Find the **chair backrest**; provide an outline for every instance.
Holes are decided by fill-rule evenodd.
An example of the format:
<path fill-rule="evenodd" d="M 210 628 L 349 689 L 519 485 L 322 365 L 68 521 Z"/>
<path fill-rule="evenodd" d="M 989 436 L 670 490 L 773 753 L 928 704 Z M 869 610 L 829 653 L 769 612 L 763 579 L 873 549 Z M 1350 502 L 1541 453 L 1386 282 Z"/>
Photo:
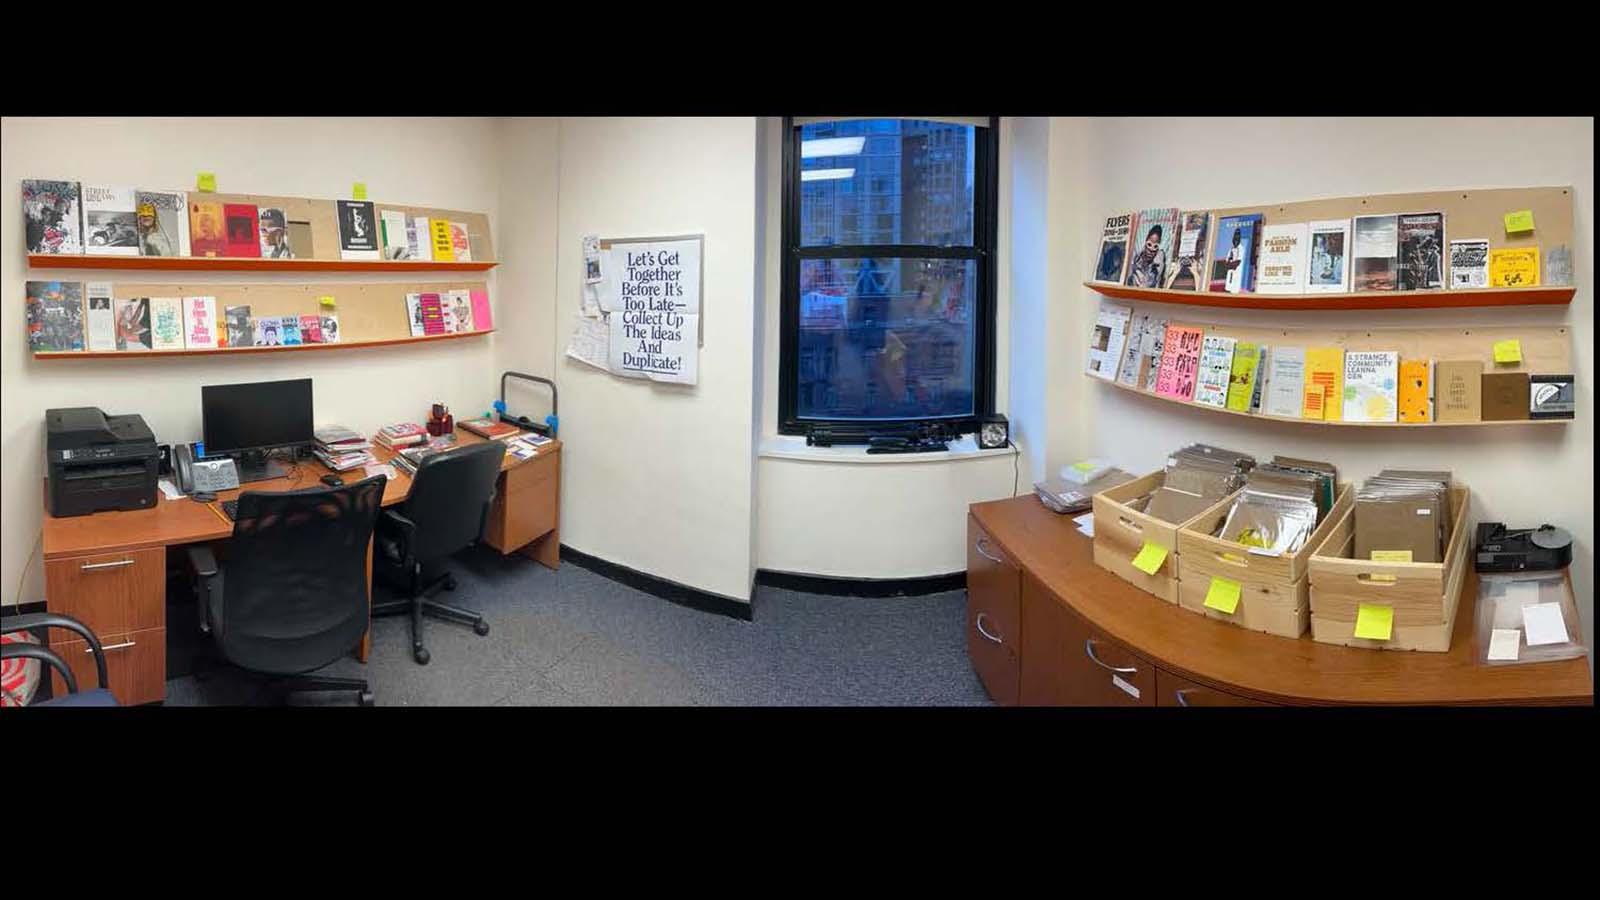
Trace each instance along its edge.
<path fill-rule="evenodd" d="M 361 638 L 369 619 L 368 553 L 386 482 L 382 475 L 341 486 L 284 492 L 243 492 L 239 498 L 232 540 L 225 566 L 220 616 L 213 618 L 212 629 L 224 656 L 239 665 L 259 671 L 294 674 L 322 667 L 349 652 Z"/>
<path fill-rule="evenodd" d="M 432 561 L 457 551 L 479 539 L 483 533 L 505 449 L 501 441 L 489 441 L 461 447 L 426 458 L 419 464 L 401 513 L 417 526 L 412 545 L 413 556 L 420 562 Z"/>

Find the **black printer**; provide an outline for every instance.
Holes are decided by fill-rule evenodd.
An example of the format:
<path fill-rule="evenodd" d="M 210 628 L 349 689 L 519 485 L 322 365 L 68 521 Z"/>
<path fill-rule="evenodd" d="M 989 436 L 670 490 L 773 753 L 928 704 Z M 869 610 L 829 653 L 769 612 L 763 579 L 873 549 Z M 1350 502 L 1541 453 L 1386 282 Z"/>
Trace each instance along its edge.
<path fill-rule="evenodd" d="M 153 435 L 141 416 L 135 414 L 107 416 L 99 408 L 85 407 L 46 410 L 46 447 L 48 512 L 55 517 L 81 516 L 99 511 L 148 509 L 155 507 L 160 453 Z"/>

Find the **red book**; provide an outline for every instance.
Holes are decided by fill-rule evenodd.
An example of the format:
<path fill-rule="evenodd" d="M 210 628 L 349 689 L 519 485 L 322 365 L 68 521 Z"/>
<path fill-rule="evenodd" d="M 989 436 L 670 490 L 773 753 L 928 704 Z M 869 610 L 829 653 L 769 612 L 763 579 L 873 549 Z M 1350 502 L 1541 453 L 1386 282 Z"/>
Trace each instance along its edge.
<path fill-rule="evenodd" d="M 521 430 L 515 426 L 502 422 L 498 422 L 485 418 L 466 420 L 458 423 L 461 428 L 483 437 L 491 439 L 507 439 L 521 434 Z"/>
<path fill-rule="evenodd" d="M 321 330 L 321 321 L 319 315 L 302 315 L 299 317 L 300 323 L 300 329 L 303 343 L 323 343 L 324 339 Z"/>
<path fill-rule="evenodd" d="M 257 207 L 252 204 L 224 204 L 226 255 L 230 257 L 260 257 L 259 225 Z"/>
<path fill-rule="evenodd" d="M 440 294 L 434 293 L 423 293 L 420 299 L 420 311 L 425 335 L 434 335 L 446 333 Z"/>

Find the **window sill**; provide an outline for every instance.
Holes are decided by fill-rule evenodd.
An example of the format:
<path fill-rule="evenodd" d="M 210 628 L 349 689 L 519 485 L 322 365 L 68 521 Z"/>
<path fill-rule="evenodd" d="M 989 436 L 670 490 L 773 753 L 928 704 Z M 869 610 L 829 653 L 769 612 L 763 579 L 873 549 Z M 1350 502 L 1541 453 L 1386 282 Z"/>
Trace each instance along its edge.
<path fill-rule="evenodd" d="M 1017 452 L 1014 445 L 996 449 L 978 449 L 973 435 L 968 434 L 950 442 L 950 450 L 946 452 L 895 454 L 868 454 L 866 445 L 851 445 L 827 447 L 807 446 L 802 435 L 769 436 L 763 439 L 758 455 L 763 458 L 789 459 L 813 462 L 859 464 L 908 464 L 933 463 L 1010 456 Z"/>

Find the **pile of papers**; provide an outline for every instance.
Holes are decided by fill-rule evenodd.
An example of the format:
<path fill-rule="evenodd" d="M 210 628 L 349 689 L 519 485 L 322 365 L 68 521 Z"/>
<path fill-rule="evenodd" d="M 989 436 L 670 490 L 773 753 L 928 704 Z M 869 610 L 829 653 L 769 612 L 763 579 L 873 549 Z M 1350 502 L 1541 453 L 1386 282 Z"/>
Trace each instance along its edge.
<path fill-rule="evenodd" d="M 1196 516 L 1240 488 L 1255 465 L 1254 457 L 1206 444 L 1192 444 L 1174 452 L 1167 460 L 1163 484 L 1148 496 L 1141 511 L 1155 518 L 1174 524 L 1181 524 Z"/>
<path fill-rule="evenodd" d="M 1253 468 L 1248 475 L 1246 484 L 1215 536 L 1246 546 L 1253 553 L 1276 556 L 1298 552 L 1313 533 L 1331 504 L 1338 472 L 1330 463 L 1274 456 L 1273 461 Z"/>
<path fill-rule="evenodd" d="M 517 437 L 506 441 L 506 453 L 520 460 L 526 459 L 536 454 L 541 446 L 550 443 L 551 439 L 534 433 L 528 432 Z"/>
<path fill-rule="evenodd" d="M 453 449 L 456 445 L 456 437 L 452 434 L 434 437 L 425 444 L 403 448 L 391 460 L 397 469 L 409 475 L 415 475 L 418 466 L 425 458 Z"/>
<path fill-rule="evenodd" d="M 1084 511 L 1091 508 L 1093 495 L 1133 480 L 1133 476 L 1119 469 L 1107 466 L 1100 469 L 1099 476 L 1088 482 L 1078 482 L 1067 479 L 1047 479 L 1034 485 L 1036 494 L 1045 506 L 1055 512 L 1065 514 Z M 1073 467 L 1066 467 L 1062 470 L 1064 475 Z"/>
<path fill-rule="evenodd" d="M 1443 563 L 1443 549 L 1451 530 L 1449 490 L 1452 476 L 1448 471 L 1431 472 L 1386 470 L 1362 483 L 1355 496 L 1355 559 L 1367 560 Z"/>
<path fill-rule="evenodd" d="M 382 427 L 375 437 L 376 444 L 391 448 L 397 448 L 422 443 L 428 439 L 428 433 L 423 426 L 412 423 L 399 423 Z"/>
<path fill-rule="evenodd" d="M 342 472 L 361 467 L 374 461 L 370 451 L 373 444 L 357 431 L 341 425 L 329 425 L 315 429 L 313 452 L 323 464 L 337 472 Z"/>

